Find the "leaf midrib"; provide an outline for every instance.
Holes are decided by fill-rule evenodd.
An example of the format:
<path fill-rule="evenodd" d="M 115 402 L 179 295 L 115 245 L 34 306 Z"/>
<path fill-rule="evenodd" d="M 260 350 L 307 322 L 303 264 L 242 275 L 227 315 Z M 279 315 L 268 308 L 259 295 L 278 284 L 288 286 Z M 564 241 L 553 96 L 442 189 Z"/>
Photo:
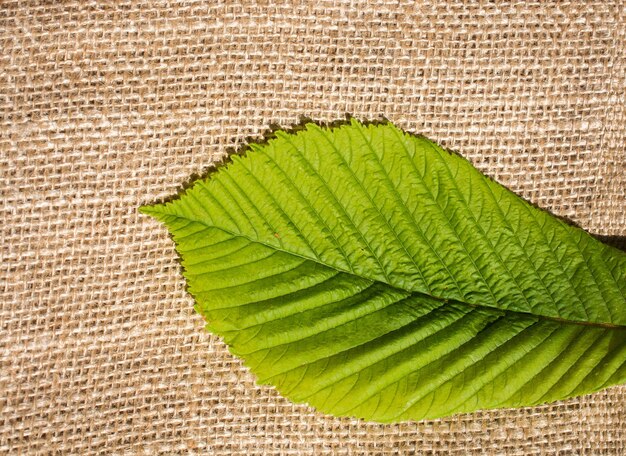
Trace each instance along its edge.
<path fill-rule="evenodd" d="M 504 309 L 492 306 L 475 304 L 457 300 L 452 300 L 441 297 L 401 288 L 380 280 L 358 275 L 353 271 L 324 263 L 319 258 L 311 257 L 284 249 L 275 245 L 251 237 L 241 233 L 237 233 L 225 228 L 220 227 L 207 224 L 206 221 L 191 218 L 159 210 L 158 207 L 167 207 L 167 203 L 159 206 L 142 206 L 140 209 L 143 213 L 155 215 L 161 214 L 170 217 L 182 219 L 201 224 L 211 229 L 216 229 L 224 232 L 234 237 L 240 237 L 254 243 L 260 244 L 271 249 L 301 258 L 305 260 L 312 261 L 325 267 L 364 279 L 384 283 L 388 286 L 407 292 L 424 295 L 436 300 L 447 303 L 451 302 L 455 302 L 475 308 L 493 309 L 504 312 L 513 314 L 531 316 L 541 319 L 560 323 L 602 328 L 616 330 L 626 330 L 626 325 L 618 325 L 607 323 L 572 320 L 561 318 L 508 309 Z"/>

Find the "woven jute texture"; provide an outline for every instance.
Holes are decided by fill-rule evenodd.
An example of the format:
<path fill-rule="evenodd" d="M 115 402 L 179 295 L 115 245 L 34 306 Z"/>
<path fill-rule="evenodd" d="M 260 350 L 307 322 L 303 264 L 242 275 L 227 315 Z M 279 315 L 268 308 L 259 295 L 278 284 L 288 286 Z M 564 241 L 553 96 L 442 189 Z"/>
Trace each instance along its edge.
<path fill-rule="evenodd" d="M 527 409 L 480 412 L 434 421 L 385 425 L 333 418 L 287 401 L 269 387 L 256 387 L 253 377 L 217 338 L 204 331 L 202 319 L 193 312 L 172 241 L 163 227 L 136 211 L 139 205 L 174 195 L 186 181 L 250 140 L 260 138 L 274 125 L 289 127 L 307 117 L 323 123 L 345 118 L 346 113 L 363 120 L 389 119 L 402 128 L 425 135 L 469 158 L 476 166 L 527 199 L 600 235 L 626 236 L 626 7 L 624 2 L 420 3 L 392 0 L 94 2 L 80 1 L 30 3 L 4 0 L 0 5 L 0 452 L 10 454 L 368 454 L 624 454 L 626 450 L 626 388 L 620 387 L 565 402 Z"/>

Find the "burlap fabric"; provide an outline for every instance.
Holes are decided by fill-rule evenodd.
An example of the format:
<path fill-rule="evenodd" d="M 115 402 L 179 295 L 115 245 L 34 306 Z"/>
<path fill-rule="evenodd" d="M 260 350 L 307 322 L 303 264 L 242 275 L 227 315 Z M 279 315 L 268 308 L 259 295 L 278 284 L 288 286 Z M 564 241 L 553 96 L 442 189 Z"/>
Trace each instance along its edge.
<path fill-rule="evenodd" d="M 392 0 L 206 1 L 164 2 L 1 2 L 0 7 L 0 245 L 0 452 L 15 454 L 343 454 L 624 454 L 626 450 L 626 388 L 620 387 L 566 402 L 533 408 L 475 413 L 429 422 L 383 425 L 329 417 L 283 399 L 270 388 L 254 386 L 253 376 L 228 353 L 223 343 L 203 330 L 203 321 L 193 311 L 171 240 L 163 227 L 137 212 L 137 206 L 174 194 L 184 182 L 251 138 L 259 138 L 273 124 L 289 127 L 304 117 L 330 122 L 351 114 L 366 121 L 386 117 L 403 128 L 426 135 L 463 154 L 488 174 L 535 203 L 602 235 L 626 235 L 626 6 L 622 1 L 586 3 L 442 4 Z"/>

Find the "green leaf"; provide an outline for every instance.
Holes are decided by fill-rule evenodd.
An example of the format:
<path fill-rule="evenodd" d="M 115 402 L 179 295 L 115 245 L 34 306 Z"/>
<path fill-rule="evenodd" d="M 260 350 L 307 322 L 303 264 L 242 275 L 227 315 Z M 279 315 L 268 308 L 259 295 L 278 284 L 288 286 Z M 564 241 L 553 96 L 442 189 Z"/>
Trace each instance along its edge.
<path fill-rule="evenodd" d="M 532 405 L 572 397 L 626 382 L 626 255 L 535 207 L 479 173 L 469 162 L 424 138 L 409 135 L 390 124 L 365 126 L 355 121 L 331 130 L 311 124 L 297 134 L 280 133 L 265 145 L 252 145 L 246 157 L 233 156 L 233 163 L 196 184 L 177 200 L 141 209 L 164 223 L 174 238 L 197 311 L 204 316 L 211 331 L 222 336 L 234 354 L 242 357 L 261 383 L 274 385 L 281 393 L 295 402 L 306 402 L 329 414 L 386 422 L 439 417 L 479 409 Z"/>

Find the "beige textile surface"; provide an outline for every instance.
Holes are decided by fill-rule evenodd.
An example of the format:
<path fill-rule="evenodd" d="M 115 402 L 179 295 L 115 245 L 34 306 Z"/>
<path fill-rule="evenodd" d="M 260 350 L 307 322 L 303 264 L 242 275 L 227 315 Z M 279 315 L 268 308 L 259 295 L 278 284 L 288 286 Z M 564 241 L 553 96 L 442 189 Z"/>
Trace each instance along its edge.
<path fill-rule="evenodd" d="M 411 1 L 381 0 L 98 2 L 22 2 L 6 0 L 0 3 L 0 453 L 121 454 L 511 454 L 624 454 L 626 450 L 626 387 L 619 387 L 570 401 L 533 408 L 482 412 L 429 422 L 379 425 L 329 417 L 285 400 L 268 387 L 256 387 L 251 376 L 217 338 L 205 332 L 185 290 L 173 245 L 163 227 L 136 212 L 138 205 L 173 195 L 189 178 L 250 138 L 258 138 L 273 124 L 289 127 L 305 116 L 321 121 L 341 120 L 347 112 L 361 119 L 387 118 L 406 129 L 426 135 L 465 155 L 483 171 L 534 202 L 597 233 L 626 236 L 626 4 L 622 2 L 415 3 Z"/>

